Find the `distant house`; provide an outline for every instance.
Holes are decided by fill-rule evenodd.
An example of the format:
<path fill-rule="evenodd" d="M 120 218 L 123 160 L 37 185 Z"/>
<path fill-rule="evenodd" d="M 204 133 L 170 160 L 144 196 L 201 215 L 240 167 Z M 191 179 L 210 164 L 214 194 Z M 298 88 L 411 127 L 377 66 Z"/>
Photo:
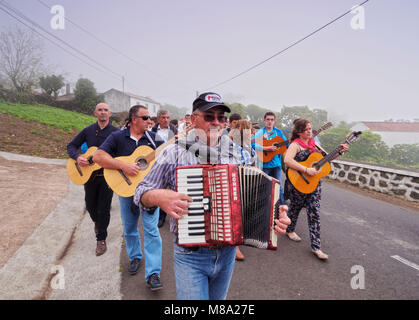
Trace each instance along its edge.
<path fill-rule="evenodd" d="M 65 89 L 65 94 L 57 97 L 56 101 L 70 101 L 74 100 L 75 96 L 74 93 L 71 93 L 71 89 L 70 84 L 66 84 Z"/>
<path fill-rule="evenodd" d="M 419 143 L 419 122 L 359 122 L 350 129 L 354 131 L 358 131 L 369 130 L 376 134 L 379 134 L 384 142 L 390 147 L 392 147 L 397 144 L 412 144 Z"/>
<path fill-rule="evenodd" d="M 147 107 L 151 116 L 156 116 L 158 111 L 160 110 L 161 104 L 147 97 L 141 96 L 127 92 L 123 92 L 115 89 L 110 89 L 102 94 L 104 102 L 110 106 L 112 112 L 115 113 L 127 111 L 129 110 L 131 106 L 139 104 L 143 105 Z"/>

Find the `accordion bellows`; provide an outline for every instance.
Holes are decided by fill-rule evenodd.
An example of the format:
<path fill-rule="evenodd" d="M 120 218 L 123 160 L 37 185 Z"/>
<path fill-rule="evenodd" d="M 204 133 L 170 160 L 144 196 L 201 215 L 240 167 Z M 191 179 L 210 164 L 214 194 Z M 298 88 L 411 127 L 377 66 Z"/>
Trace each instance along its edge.
<path fill-rule="evenodd" d="M 277 237 L 274 231 L 274 219 L 279 215 L 279 198 L 280 192 L 279 181 L 269 176 L 257 168 L 246 166 L 230 164 L 219 164 L 215 165 L 206 164 L 202 165 L 182 166 L 176 168 L 176 175 L 177 191 L 189 195 L 193 200 L 189 205 L 189 214 L 177 221 L 177 243 L 181 246 L 197 246 L 248 245 L 253 247 L 276 250 L 277 246 Z"/>

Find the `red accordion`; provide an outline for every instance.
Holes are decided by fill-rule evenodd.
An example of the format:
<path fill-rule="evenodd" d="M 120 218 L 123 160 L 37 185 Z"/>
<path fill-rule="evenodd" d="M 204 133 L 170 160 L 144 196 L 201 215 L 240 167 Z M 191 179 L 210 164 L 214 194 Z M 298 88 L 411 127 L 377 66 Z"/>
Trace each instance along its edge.
<path fill-rule="evenodd" d="M 277 237 L 274 231 L 274 219 L 279 213 L 279 198 L 280 192 L 279 181 L 269 176 L 257 168 L 239 165 L 227 164 L 220 164 L 214 165 L 206 164 L 204 165 L 181 166 L 176 168 L 176 184 L 177 191 L 188 195 L 194 200 L 189 205 L 189 214 L 177 221 L 177 243 L 181 246 L 193 246 L 246 245 L 273 250 L 277 250 Z"/>

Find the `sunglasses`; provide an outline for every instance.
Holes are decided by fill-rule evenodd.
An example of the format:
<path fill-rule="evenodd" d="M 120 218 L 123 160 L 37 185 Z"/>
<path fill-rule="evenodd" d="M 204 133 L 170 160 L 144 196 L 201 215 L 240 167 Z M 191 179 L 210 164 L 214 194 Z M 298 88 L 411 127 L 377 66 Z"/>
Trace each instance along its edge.
<path fill-rule="evenodd" d="M 138 116 L 134 115 L 135 118 L 140 118 L 145 121 L 150 119 L 150 116 Z"/>
<path fill-rule="evenodd" d="M 204 115 L 195 114 L 195 116 L 199 116 L 203 117 L 206 122 L 211 122 L 215 120 L 216 117 L 219 123 L 225 123 L 227 118 L 226 117 L 225 115 L 218 115 L 217 118 L 214 114 L 208 113 L 210 114 L 202 114 Z"/>

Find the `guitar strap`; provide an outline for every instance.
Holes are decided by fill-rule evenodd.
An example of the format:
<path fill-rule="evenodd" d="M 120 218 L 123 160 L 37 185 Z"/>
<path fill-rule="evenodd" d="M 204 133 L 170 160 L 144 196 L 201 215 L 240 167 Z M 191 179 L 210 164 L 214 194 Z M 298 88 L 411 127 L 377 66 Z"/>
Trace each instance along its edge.
<path fill-rule="evenodd" d="M 151 143 L 153 145 L 153 149 L 156 150 L 157 146 L 156 148 L 156 145 L 151 137 L 147 131 L 145 131 L 145 134 L 147 138 Z"/>
<path fill-rule="evenodd" d="M 321 152 L 323 156 L 329 155 L 328 154 L 319 144 L 315 143 L 315 147 Z"/>

